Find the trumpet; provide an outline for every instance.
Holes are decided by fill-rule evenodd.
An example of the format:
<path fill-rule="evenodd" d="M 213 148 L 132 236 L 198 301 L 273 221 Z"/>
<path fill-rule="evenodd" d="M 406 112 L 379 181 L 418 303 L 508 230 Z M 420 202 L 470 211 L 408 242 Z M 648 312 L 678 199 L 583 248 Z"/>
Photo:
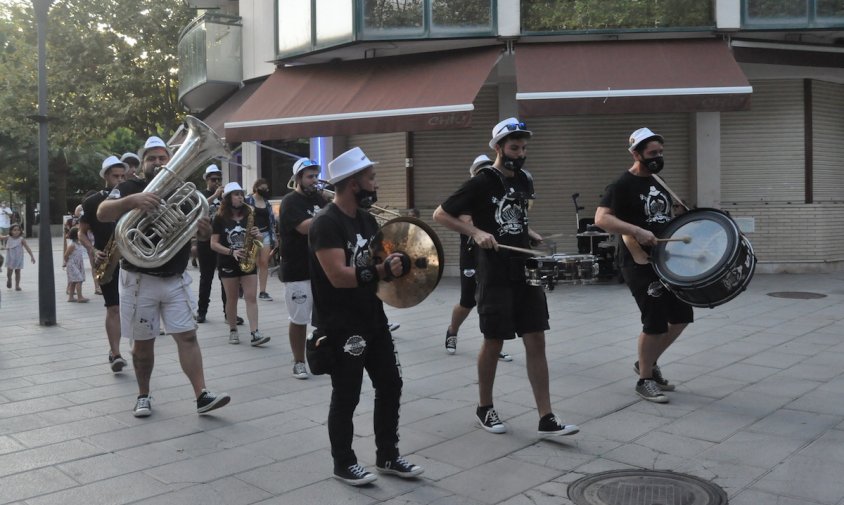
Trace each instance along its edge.
<path fill-rule="evenodd" d="M 400 212 L 375 205 L 372 205 L 369 209 L 370 213 L 374 216 L 379 223 L 380 226 L 392 219 L 403 216 Z M 335 192 L 325 188 L 329 184 L 325 181 L 318 181 L 316 190 L 331 198 L 335 197 Z M 287 188 L 292 190 L 296 189 L 295 183 L 292 177 L 287 184 Z"/>

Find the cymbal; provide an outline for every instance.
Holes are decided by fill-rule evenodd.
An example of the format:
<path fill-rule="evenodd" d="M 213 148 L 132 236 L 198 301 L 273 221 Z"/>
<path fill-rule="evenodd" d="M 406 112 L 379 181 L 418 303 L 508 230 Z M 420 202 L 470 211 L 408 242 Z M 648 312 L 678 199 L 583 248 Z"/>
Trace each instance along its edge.
<path fill-rule="evenodd" d="M 388 255 L 395 252 L 403 252 L 409 256 L 411 267 L 409 272 L 401 277 L 393 279 L 389 282 L 379 281 L 377 295 L 384 303 L 397 308 L 412 307 L 420 303 L 436 288 L 444 270 L 444 255 L 442 246 L 434 230 L 421 220 L 406 215 L 390 220 L 382 226 L 373 241 L 372 255 L 376 264 L 383 262 Z"/>

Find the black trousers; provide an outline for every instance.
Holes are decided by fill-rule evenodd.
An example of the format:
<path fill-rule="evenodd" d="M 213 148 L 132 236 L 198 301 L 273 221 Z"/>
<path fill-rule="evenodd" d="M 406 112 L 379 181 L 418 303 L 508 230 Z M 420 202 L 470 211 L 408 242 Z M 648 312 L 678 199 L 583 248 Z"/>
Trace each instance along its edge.
<path fill-rule="evenodd" d="M 354 432 L 353 417 L 355 409 L 359 402 L 364 369 L 368 373 L 375 391 L 374 410 L 373 417 L 377 464 L 399 456 L 398 441 L 398 427 L 400 400 L 402 387 L 401 368 L 391 335 L 386 327 L 362 336 L 350 334 L 347 330 L 339 332 L 326 331 L 337 358 L 331 374 L 332 392 L 328 418 L 328 427 L 332 455 L 336 469 L 343 468 L 358 462 L 352 447 Z"/>
<path fill-rule="evenodd" d="M 198 303 L 198 313 L 202 315 L 206 315 L 210 302 L 210 297 L 211 289 L 217 265 L 217 253 L 211 250 L 210 241 L 197 241 L 197 255 L 200 272 Z M 226 300 L 225 290 L 221 288 L 221 296 L 224 312 Z"/>

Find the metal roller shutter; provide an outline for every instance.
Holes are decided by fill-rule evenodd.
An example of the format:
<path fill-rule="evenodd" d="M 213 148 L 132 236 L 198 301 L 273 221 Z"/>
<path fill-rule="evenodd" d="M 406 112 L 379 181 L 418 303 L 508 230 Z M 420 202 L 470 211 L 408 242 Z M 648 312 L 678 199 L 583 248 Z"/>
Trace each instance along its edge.
<path fill-rule="evenodd" d="M 687 113 L 672 114 L 639 114 L 596 116 L 577 116 L 538 118 L 526 121 L 534 136 L 529 146 L 526 168 L 534 175 L 537 199 L 530 213 L 531 227 L 544 235 L 563 234 L 562 238 L 556 240 L 559 252 L 577 253 L 576 239 L 577 223 L 572 193 L 580 193 L 578 203 L 586 208 L 579 213 L 579 218 L 593 218 L 606 186 L 632 165 L 632 159 L 627 150 L 627 141 L 631 132 L 645 125 L 665 137 L 666 169 L 660 174 L 683 200 L 689 200 L 689 118 Z"/>
<path fill-rule="evenodd" d="M 751 111 L 725 112 L 721 114 L 721 200 L 723 204 L 747 202 L 804 202 L 804 125 L 803 82 L 799 80 L 779 81 L 752 81 L 753 90 L 752 107 Z"/>
<path fill-rule="evenodd" d="M 403 131 L 396 133 L 354 135 L 348 137 L 349 148 L 356 146 L 360 147 L 372 161 L 378 162 L 376 169 L 378 188 L 378 206 L 392 209 L 404 214 L 407 208 L 406 191 L 405 147 L 406 135 Z"/>
<path fill-rule="evenodd" d="M 844 198 L 844 171 L 842 165 L 844 158 L 844 85 L 818 81 L 813 81 L 812 101 L 813 105 L 813 166 L 814 179 L 813 190 L 815 202 L 841 202 Z"/>

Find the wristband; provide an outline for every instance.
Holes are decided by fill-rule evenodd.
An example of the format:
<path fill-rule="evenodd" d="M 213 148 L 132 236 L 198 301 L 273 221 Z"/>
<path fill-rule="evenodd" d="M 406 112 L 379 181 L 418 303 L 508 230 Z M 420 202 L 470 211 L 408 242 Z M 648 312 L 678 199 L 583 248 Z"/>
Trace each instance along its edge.
<path fill-rule="evenodd" d="M 359 286 L 362 286 L 370 284 L 377 283 L 379 279 L 378 278 L 376 267 L 372 266 L 365 266 L 361 267 L 357 267 L 355 272 L 357 281 Z"/>

